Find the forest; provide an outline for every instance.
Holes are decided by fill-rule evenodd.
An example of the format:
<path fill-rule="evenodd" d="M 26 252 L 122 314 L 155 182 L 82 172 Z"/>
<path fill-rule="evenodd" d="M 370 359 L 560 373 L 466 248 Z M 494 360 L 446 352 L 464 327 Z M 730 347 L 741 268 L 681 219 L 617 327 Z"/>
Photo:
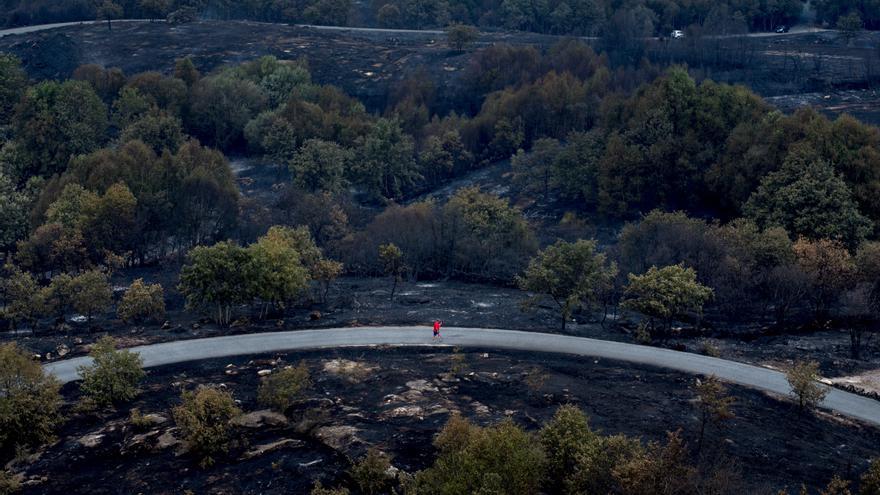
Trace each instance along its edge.
<path fill-rule="evenodd" d="M 421 68 L 390 82 L 379 109 L 314 76 L 307 56 L 264 56 L 206 69 L 197 57 L 181 56 L 173 65 L 135 74 L 95 64 L 81 65 L 66 80 L 29 77 L 26 60 L 0 53 L 0 457 L 0 494 L 66 485 L 23 473 L 99 452 L 138 473 L 142 459 L 161 460 L 164 487 L 183 488 L 169 477 L 191 469 L 202 487 L 240 476 L 226 470 L 292 445 L 320 453 L 321 477 L 303 477 L 309 458 L 291 468 L 277 457 L 262 468 L 298 474 L 277 477 L 317 495 L 357 493 L 514 493 L 735 494 L 754 488 L 758 474 L 740 472 L 725 454 L 730 448 L 758 469 L 759 430 L 784 421 L 771 453 L 792 466 L 767 483 L 775 493 L 795 492 L 801 480 L 825 494 L 876 494 L 880 461 L 862 447 L 877 437 L 874 427 L 820 409 L 830 389 L 821 373 L 845 376 L 875 367 L 876 343 L 871 343 L 880 308 L 880 130 L 844 113 L 833 118 L 809 106 L 783 113 L 747 87 L 716 82 L 684 65 L 621 60 L 603 44 L 565 37 L 550 44 L 476 43 L 476 32 L 457 24 L 448 29 L 444 57 L 463 57 L 458 98 L 440 102 L 436 82 Z M 143 16 L 158 19 L 182 10 L 210 18 L 427 28 L 459 23 L 553 34 L 606 35 L 635 27 L 645 36 L 735 19 L 741 30 L 768 30 L 799 17 L 802 2 L 476 2 L 396 2 L 370 5 L 365 13 L 344 2 L 156 2 L 5 2 L 8 25 L 99 17 L 108 36 L 114 19 Z M 131 346 L 341 325 L 348 329 L 385 324 L 426 324 L 437 285 L 459 297 L 445 309 L 452 319 L 476 313 L 495 326 L 611 340 L 778 368 L 791 392 L 782 398 L 717 380 L 643 366 L 621 371 L 619 362 L 487 352 L 445 345 L 436 355 L 351 354 L 241 357 L 147 371 Z M 815 4 L 823 23 L 858 14 L 868 29 L 875 25 L 870 3 L 834 6 L 830 1 Z M 371 446 L 406 424 L 405 473 Z M 70 355 L 91 359 L 77 370 L 80 385 L 63 384 L 42 367 Z M 586 371 L 627 386 L 613 389 L 623 413 L 593 397 Z M 823 443 L 814 452 L 788 444 L 802 429 Z M 650 424 L 651 437 L 614 427 L 613 414 L 619 423 Z M 788 452 L 822 466 L 809 475 Z M 825 451 L 853 439 L 849 458 Z M 610 427 L 607 432 L 591 428 L 586 409 Z M 725 438 L 733 428 L 751 428 L 749 439 Z M 809 337 L 846 339 L 816 344 Z M 426 380 L 412 370 L 429 367 Z M 391 373 L 405 385 L 383 381 Z"/>

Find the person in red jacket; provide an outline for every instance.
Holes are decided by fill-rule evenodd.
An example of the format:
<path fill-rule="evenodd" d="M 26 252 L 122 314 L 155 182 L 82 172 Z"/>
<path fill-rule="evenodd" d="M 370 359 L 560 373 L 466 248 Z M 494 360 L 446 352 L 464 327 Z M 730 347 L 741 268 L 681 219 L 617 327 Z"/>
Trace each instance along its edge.
<path fill-rule="evenodd" d="M 440 335 L 440 329 L 443 323 L 439 320 L 435 320 L 433 324 L 433 339 L 431 339 L 435 341 L 439 340 L 443 340 L 442 339 Z"/>

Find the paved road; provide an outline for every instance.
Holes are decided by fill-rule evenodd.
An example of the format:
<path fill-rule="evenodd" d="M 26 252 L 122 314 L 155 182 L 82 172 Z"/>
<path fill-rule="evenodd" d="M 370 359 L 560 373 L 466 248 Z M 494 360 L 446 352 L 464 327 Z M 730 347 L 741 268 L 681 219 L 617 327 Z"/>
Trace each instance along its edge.
<path fill-rule="evenodd" d="M 105 23 L 106 21 L 94 21 L 83 21 L 69 22 L 49 24 L 26 26 L 15 28 L 0 30 L 0 37 L 11 35 L 24 34 L 35 32 L 80 25 L 89 25 L 99 23 Z M 112 20 L 113 24 L 124 22 L 150 22 L 146 19 L 131 19 L 121 20 Z"/>
<path fill-rule="evenodd" d="M 425 30 L 355 27 L 297 24 L 296 27 L 326 31 L 372 33 L 379 34 L 416 34 L 440 36 L 445 35 L 445 30 Z M 22 34 L 80 25 L 102 23 L 107 21 L 78 21 L 60 23 L 37 25 L 0 30 L 0 37 L 11 35 Z M 807 33 L 827 32 L 831 30 L 805 26 L 795 26 L 787 33 L 763 32 L 757 32 L 739 35 L 706 36 L 706 38 L 732 38 L 741 36 L 750 37 L 770 37 L 789 36 Z M 150 22 L 146 19 L 122 19 L 113 21 L 113 23 Z M 231 22 L 244 22 L 254 24 L 274 24 L 252 21 L 227 21 Z M 581 37 L 587 40 L 596 40 L 596 37 Z M 651 39 L 659 39 L 655 37 Z"/>
<path fill-rule="evenodd" d="M 445 328 L 442 345 L 525 351 L 534 351 L 596 357 L 637 363 L 704 375 L 713 374 L 726 381 L 769 392 L 785 395 L 791 391 L 783 373 L 732 361 L 694 354 L 631 344 L 552 334 L 504 330 L 467 328 Z M 369 327 L 311 330 L 250 334 L 170 342 L 131 348 L 140 354 L 146 367 L 151 367 L 197 360 L 233 356 L 310 349 L 388 345 L 403 346 L 432 346 L 429 327 Z M 880 402 L 836 389 L 831 388 L 822 406 L 844 415 L 880 426 Z M 90 362 L 90 358 L 81 357 L 45 364 L 44 368 L 66 383 L 78 379 L 77 367 Z"/>

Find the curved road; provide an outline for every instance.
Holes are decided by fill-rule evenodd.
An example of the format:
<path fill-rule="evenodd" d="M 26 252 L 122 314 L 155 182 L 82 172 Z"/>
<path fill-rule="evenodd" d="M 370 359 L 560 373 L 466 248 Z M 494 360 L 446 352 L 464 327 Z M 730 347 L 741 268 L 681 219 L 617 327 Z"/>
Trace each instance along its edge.
<path fill-rule="evenodd" d="M 440 36 L 445 34 L 445 30 L 430 30 L 379 28 L 357 27 L 323 25 L 303 24 L 294 24 L 295 27 L 326 31 L 371 33 L 384 34 L 418 34 Z M 105 21 L 90 20 L 26 26 L 0 30 L 0 37 L 11 35 L 24 34 L 79 25 L 104 23 Z M 832 30 L 806 26 L 796 26 L 786 33 L 764 32 L 755 32 L 742 35 L 730 35 L 708 36 L 706 38 L 733 38 L 742 36 L 747 37 L 775 37 L 811 33 L 827 32 Z M 151 22 L 147 19 L 121 19 L 112 21 L 114 23 Z M 285 23 L 272 23 L 242 20 L 232 20 L 226 22 L 240 22 L 256 24 L 287 24 Z M 599 39 L 595 37 L 580 37 L 589 40 Z M 654 36 L 648 39 L 659 39 Z"/>
<path fill-rule="evenodd" d="M 726 381 L 781 395 L 789 394 L 790 388 L 783 373 L 746 364 L 700 355 L 632 344 L 552 334 L 519 331 L 452 327 L 444 330 L 442 345 L 525 351 L 534 351 L 604 358 L 654 366 L 703 375 L 714 375 Z M 168 342 L 131 348 L 141 356 L 146 367 L 151 367 L 204 359 L 297 350 L 388 345 L 397 346 L 433 346 L 429 327 L 406 326 L 402 327 L 364 327 L 261 333 Z M 829 387 L 829 392 L 822 406 L 842 414 L 880 427 L 880 402 L 864 397 Z M 78 379 L 77 367 L 91 362 L 87 356 L 45 364 L 44 369 L 66 383 Z"/>

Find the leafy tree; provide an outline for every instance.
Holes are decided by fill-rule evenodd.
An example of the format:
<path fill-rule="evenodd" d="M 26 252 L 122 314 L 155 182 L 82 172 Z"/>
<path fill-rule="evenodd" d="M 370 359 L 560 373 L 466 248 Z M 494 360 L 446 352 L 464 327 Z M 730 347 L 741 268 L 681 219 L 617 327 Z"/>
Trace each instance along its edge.
<path fill-rule="evenodd" d="M 138 140 L 150 146 L 157 154 L 161 154 L 165 149 L 174 154 L 185 140 L 180 119 L 162 112 L 150 112 L 140 119 L 133 122 L 124 129 L 121 136 L 122 142 Z"/>
<path fill-rule="evenodd" d="M 13 117 L 15 107 L 19 102 L 27 87 L 28 78 L 26 73 L 21 66 L 21 62 L 16 56 L 4 53 L 0 55 L 0 125 L 6 125 L 10 123 Z"/>
<path fill-rule="evenodd" d="M 101 407 L 108 407 L 133 400 L 138 395 L 138 386 L 145 376 L 142 366 L 142 360 L 139 355 L 127 350 L 116 350 L 116 340 L 106 335 L 93 345 L 90 354 L 93 360 L 92 364 L 79 367 L 77 371 L 82 378 L 80 389 L 85 396 Z"/>
<path fill-rule="evenodd" d="M 539 433 L 539 437 L 546 456 L 546 478 L 550 486 L 564 493 L 568 492 L 561 489 L 574 473 L 579 463 L 578 458 L 591 450 L 599 440 L 599 436 L 590 429 L 587 416 L 578 407 L 571 405 L 563 405 L 558 408 L 552 419 L 543 426 Z"/>
<path fill-rule="evenodd" d="M 406 267 L 403 261 L 403 253 L 398 246 L 392 243 L 380 245 L 378 252 L 379 260 L 382 265 L 384 274 L 392 278 L 392 286 L 390 298 L 393 302 L 394 295 L 398 284 L 402 279 L 403 274 L 406 272 Z"/>
<path fill-rule="evenodd" d="M 659 269 L 654 265 L 645 273 L 641 275 L 628 274 L 629 282 L 625 290 L 625 299 L 623 306 L 648 316 L 650 320 L 649 324 L 652 331 L 655 326 L 654 319 L 660 319 L 664 321 L 666 329 L 670 329 L 673 319 L 682 315 L 687 311 L 692 310 L 701 311 L 704 303 L 713 297 L 713 290 L 697 282 L 695 270 L 679 265 L 672 265 Z"/>
<path fill-rule="evenodd" d="M 392 120 L 380 119 L 374 125 L 370 133 L 358 141 L 356 176 L 359 182 L 372 194 L 378 198 L 392 199 L 399 198 L 410 190 L 420 178 L 414 156 L 414 146 L 412 138 L 403 132 L 398 121 Z"/>
<path fill-rule="evenodd" d="M 311 278 L 320 283 L 320 301 L 326 303 L 331 283 L 342 273 L 344 265 L 339 262 L 327 259 L 321 258 L 311 267 Z"/>
<path fill-rule="evenodd" d="M 544 200 L 548 200 L 551 187 L 555 189 L 556 183 L 554 175 L 555 169 L 555 163 L 562 151 L 559 141 L 551 138 L 543 138 L 534 142 L 531 151 L 527 153 L 521 148 L 511 160 L 515 181 L 519 184 L 528 192 L 540 193 Z"/>
<path fill-rule="evenodd" d="M 462 24 L 452 24 L 446 28 L 447 41 L 454 50 L 461 52 L 468 46 L 475 42 L 479 37 L 479 32 L 476 27 Z"/>
<path fill-rule="evenodd" d="M 27 236 L 29 228 L 29 217 L 28 213 L 33 199 L 27 190 L 18 190 L 12 180 L 0 171 L 0 251 L 8 253 L 16 242 Z"/>
<path fill-rule="evenodd" d="M 8 268 L 10 274 L 4 281 L 3 286 L 8 302 L 4 312 L 11 320 L 14 327 L 16 320 L 26 321 L 34 330 L 38 318 L 45 312 L 45 301 L 37 283 L 29 272 L 21 270 L 13 266 Z"/>
<path fill-rule="evenodd" d="M 247 260 L 244 270 L 247 274 L 247 282 L 251 287 L 250 292 L 267 304 L 282 305 L 300 295 L 308 286 L 310 275 L 304 264 L 304 253 L 298 249 L 295 231 L 288 228 L 275 226 L 269 229 L 268 233 L 246 249 Z"/>
<path fill-rule="evenodd" d="M 60 384 L 55 377 L 46 373 L 38 362 L 34 361 L 30 354 L 13 343 L 0 344 L 0 458 L 5 462 L 18 454 L 21 449 L 36 447 L 51 440 L 56 427 L 63 419 L 59 413 L 62 400 L 59 392 Z"/>
<path fill-rule="evenodd" d="M 164 18 L 167 14 L 171 4 L 171 0 L 140 0 L 139 5 L 143 11 L 147 14 L 151 22 L 156 19 Z"/>
<path fill-rule="evenodd" d="M 444 238 L 447 244 L 443 248 L 451 260 L 446 269 L 448 275 L 455 273 L 492 280 L 510 280 L 524 269 L 532 255 L 537 251 L 537 243 L 532 230 L 519 209 L 510 205 L 507 200 L 494 195 L 480 192 L 476 187 L 462 188 L 454 194 L 443 208 Z"/>
<path fill-rule="evenodd" d="M 174 77 L 184 81 L 189 88 L 193 87 L 198 82 L 201 77 L 201 75 L 190 57 L 184 57 L 186 58 L 179 59 L 175 61 L 174 73 Z"/>
<path fill-rule="evenodd" d="M 433 135 L 428 138 L 419 157 L 422 175 L 428 184 L 434 185 L 465 172 L 473 166 L 473 156 L 463 145 L 459 131 L 449 131 L 439 135 Z"/>
<path fill-rule="evenodd" d="M 187 125 L 202 139 L 222 149 L 227 149 L 243 140 L 245 127 L 249 121 L 266 108 L 266 96 L 255 83 L 221 74 L 203 78 L 193 87 L 191 106 Z"/>
<path fill-rule="evenodd" d="M 264 378 L 258 390 L 258 401 L 283 413 L 297 400 L 301 398 L 306 389 L 311 388 L 312 382 L 308 368 L 303 361 L 297 367 L 287 367 Z"/>
<path fill-rule="evenodd" d="M 457 416 L 453 416 L 436 438 L 435 443 L 439 453 L 433 466 L 416 474 L 414 482 L 417 493 L 442 493 L 452 495 L 461 495 L 477 493 L 505 493 L 513 495 L 522 495 L 538 493 L 543 473 L 545 459 L 540 443 L 530 434 L 526 432 L 509 420 L 488 428 L 480 428 Z"/>
<path fill-rule="evenodd" d="M 310 192 L 326 191 L 332 193 L 341 192 L 347 185 L 346 177 L 354 157 L 354 153 L 334 143 L 315 139 L 306 140 L 289 162 L 289 166 L 295 185 L 300 188 Z"/>
<path fill-rule="evenodd" d="M 856 275 L 855 271 L 856 267 L 851 255 L 840 243 L 825 239 L 816 241 L 812 241 L 801 238 L 792 246 L 799 267 L 805 275 L 808 286 L 806 294 L 813 306 L 817 318 L 826 318 L 833 304 L 837 302 L 845 290 L 849 288 Z"/>
<path fill-rule="evenodd" d="M 124 10 L 120 5 L 111 0 L 105 0 L 97 6 L 97 20 L 100 21 L 106 20 L 107 22 L 108 30 L 112 30 L 111 20 L 119 19 L 124 16 Z"/>
<path fill-rule="evenodd" d="M 137 89 L 133 87 L 125 87 L 120 90 L 119 95 L 113 102 L 112 107 L 112 119 L 114 124 L 120 128 L 123 129 L 147 116 L 150 111 L 154 108 L 154 104 Z"/>
<path fill-rule="evenodd" d="M 126 87 L 135 89 L 154 107 L 175 116 L 181 116 L 190 102 L 190 95 L 185 82 L 176 78 L 166 76 L 159 72 L 149 71 L 132 75 L 128 80 Z"/>
<path fill-rule="evenodd" d="M 94 314 L 105 310 L 112 304 L 112 289 L 109 283 L 108 275 L 102 271 L 98 270 L 88 270 L 72 278 L 69 285 L 71 292 L 70 299 L 73 309 L 79 313 L 86 316 L 89 323 L 91 323 Z"/>
<path fill-rule="evenodd" d="M 249 260 L 247 251 L 231 242 L 227 241 L 210 246 L 199 246 L 190 251 L 187 264 L 181 269 L 179 289 L 186 298 L 187 309 L 204 309 L 212 311 L 216 322 L 222 325 L 228 325 L 231 321 L 232 306 L 250 301 L 249 287 L 252 282 L 242 269 Z"/>
<path fill-rule="evenodd" d="M 540 252 L 530 263 L 523 276 L 517 279 L 521 289 L 550 296 L 560 309 L 562 321 L 562 330 L 564 331 L 574 309 L 583 305 L 590 305 L 597 302 L 602 292 L 610 287 L 618 271 L 614 263 L 607 263 L 605 254 L 596 252 L 596 241 L 580 240 L 574 243 L 560 241 Z"/>
<path fill-rule="evenodd" d="M 860 495 L 880 495 L 880 461 L 876 458 L 871 461 L 869 468 L 861 476 L 859 485 L 860 491 L 859 490 Z"/>
<path fill-rule="evenodd" d="M 106 139 L 107 119 L 107 108 L 88 83 L 80 81 L 67 81 L 62 83 L 47 81 L 31 87 L 26 91 L 16 112 L 14 127 L 23 152 L 29 157 L 30 162 L 27 169 L 20 172 L 22 178 L 37 175 L 46 177 L 64 170 L 72 156 L 91 152 L 99 147 Z"/>
<path fill-rule="evenodd" d="M 391 476 L 387 473 L 391 466 L 388 456 L 373 448 L 368 450 L 364 458 L 363 458 L 352 467 L 350 474 L 351 477 L 362 492 L 367 495 L 377 495 L 387 489 L 391 482 Z"/>
<path fill-rule="evenodd" d="M 820 404 L 828 392 L 827 388 L 819 383 L 819 366 L 817 362 L 813 361 L 807 362 L 799 361 L 786 371 L 786 377 L 791 387 L 791 394 L 798 402 L 800 409 L 813 408 Z"/>
<path fill-rule="evenodd" d="M 230 392 L 201 386 L 196 392 L 184 391 L 181 397 L 183 403 L 172 410 L 173 417 L 185 440 L 191 452 L 198 457 L 200 466 L 208 467 L 214 464 L 216 456 L 228 452 L 232 438 L 232 430 L 231 419 L 242 414 Z"/>
<path fill-rule="evenodd" d="M 802 235 L 812 239 L 826 238 L 842 242 L 851 247 L 857 246 L 871 231 L 871 223 L 859 211 L 845 182 L 836 173 L 833 168 L 824 161 L 812 150 L 805 147 L 799 147 L 791 152 L 780 170 L 767 175 L 745 205 L 744 212 L 760 226 L 782 226 L 792 235 Z"/>
<path fill-rule="evenodd" d="M 122 70 L 118 68 L 107 69 L 102 66 L 94 64 L 86 64 L 77 68 L 72 75 L 72 79 L 88 82 L 99 96 L 106 102 L 112 101 L 119 93 L 121 89 L 126 83 L 126 79 Z"/>
<path fill-rule="evenodd" d="M 851 11 L 849 14 L 839 17 L 836 23 L 836 28 L 841 32 L 842 36 L 846 41 L 848 45 L 863 28 L 863 22 L 861 17 L 857 11 Z"/>
<path fill-rule="evenodd" d="M 697 451 L 701 452 L 707 424 L 711 424 L 717 427 L 736 416 L 730 408 L 736 400 L 728 395 L 724 386 L 714 375 L 701 380 L 697 378 L 694 388 L 698 400 L 697 404 L 699 411 L 700 427 Z"/>
<path fill-rule="evenodd" d="M 137 229 L 136 213 L 137 209 L 137 200 L 128 187 L 121 182 L 110 186 L 100 198 L 91 205 L 87 205 L 84 212 L 87 217 L 86 223 L 82 226 L 83 234 L 91 241 L 90 246 L 99 253 L 107 252 L 121 254 L 134 248 L 133 243 Z"/>
<path fill-rule="evenodd" d="M 333 489 L 328 488 L 324 488 L 320 482 L 316 482 L 309 495 L 350 495 L 350 491 L 344 487 L 340 487 Z"/>
<path fill-rule="evenodd" d="M 671 495 L 683 493 L 696 493 L 695 479 L 697 474 L 695 468 L 688 463 L 688 452 L 679 432 L 668 433 L 666 445 L 662 445 L 656 442 L 650 442 L 643 456 L 636 456 L 614 468 L 614 475 L 620 487 L 620 493 L 628 495 L 650 494 L 665 495 Z"/>
<path fill-rule="evenodd" d="M 132 282 L 120 301 L 117 310 L 117 315 L 123 322 L 134 321 L 139 322 L 149 318 L 160 320 L 165 317 L 165 307 L 164 290 L 160 284 L 156 284 L 148 285 L 144 283 L 143 279 L 139 278 Z"/>

